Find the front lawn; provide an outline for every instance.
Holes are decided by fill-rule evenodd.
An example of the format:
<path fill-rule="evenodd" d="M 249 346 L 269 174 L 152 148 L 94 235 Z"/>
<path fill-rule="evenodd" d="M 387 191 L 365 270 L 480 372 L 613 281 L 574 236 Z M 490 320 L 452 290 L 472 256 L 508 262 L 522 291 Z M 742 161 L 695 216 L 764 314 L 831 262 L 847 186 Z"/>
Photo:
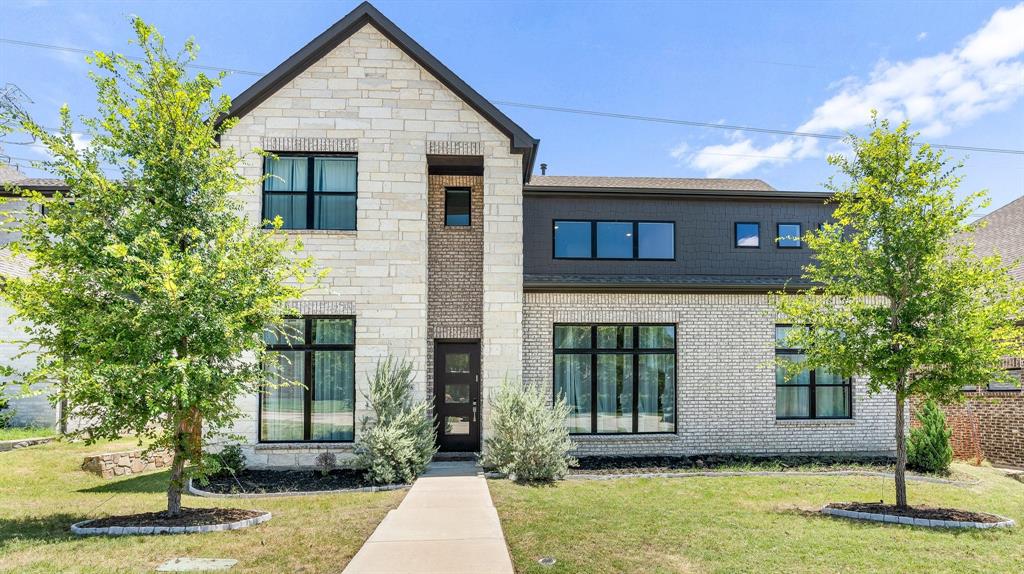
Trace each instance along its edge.
<path fill-rule="evenodd" d="M 55 435 L 54 429 L 47 427 L 6 427 L 0 429 L 0 441 L 34 438 L 45 437 L 50 437 Z"/>
<path fill-rule="evenodd" d="M 387 512 L 396 507 L 404 496 L 404 491 L 261 499 L 209 499 L 185 496 L 182 504 L 187 507 L 231 507 L 272 511 L 272 521 L 244 530 L 203 534 L 82 538 L 71 534 L 69 524 L 89 518 L 158 510 L 165 508 L 166 471 L 107 481 L 79 469 L 84 454 L 135 448 L 134 440 L 90 446 L 57 442 L 0 454 L 0 572 L 77 572 L 100 573 L 153 571 L 158 564 L 176 557 L 233 558 L 240 562 L 232 571 L 264 573 L 295 572 L 340 572 Z"/>
<path fill-rule="evenodd" d="M 861 477 L 754 476 L 565 481 L 549 486 L 521 486 L 502 479 L 488 482 L 518 572 L 556 573 L 669 572 L 802 572 L 818 574 L 829 572 L 1024 572 L 1024 528 L 960 531 L 938 530 L 860 522 L 822 516 L 814 512 L 829 501 L 893 501 L 893 479 Z M 954 464 L 954 474 L 981 482 L 969 487 L 908 481 L 910 503 L 952 507 L 994 513 L 1024 521 L 1024 486 L 994 469 Z M 554 567 L 540 566 L 537 559 L 552 556 L 558 561 Z"/>

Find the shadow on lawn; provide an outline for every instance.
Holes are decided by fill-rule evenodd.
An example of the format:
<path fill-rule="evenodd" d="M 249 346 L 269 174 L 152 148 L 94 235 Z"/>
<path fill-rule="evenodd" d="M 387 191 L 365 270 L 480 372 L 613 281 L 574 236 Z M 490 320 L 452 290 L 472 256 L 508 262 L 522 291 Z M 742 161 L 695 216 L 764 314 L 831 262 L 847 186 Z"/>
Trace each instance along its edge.
<path fill-rule="evenodd" d="M 54 543 L 79 538 L 70 531 L 71 524 L 88 519 L 84 515 L 61 513 L 40 517 L 31 517 L 8 519 L 0 519 L 0 555 L 7 546 L 17 542 L 26 541 L 44 541 L 48 543 Z"/>
<path fill-rule="evenodd" d="M 167 491 L 169 479 L 169 471 L 161 471 L 110 482 L 88 488 L 77 490 L 83 493 L 162 493 Z"/>

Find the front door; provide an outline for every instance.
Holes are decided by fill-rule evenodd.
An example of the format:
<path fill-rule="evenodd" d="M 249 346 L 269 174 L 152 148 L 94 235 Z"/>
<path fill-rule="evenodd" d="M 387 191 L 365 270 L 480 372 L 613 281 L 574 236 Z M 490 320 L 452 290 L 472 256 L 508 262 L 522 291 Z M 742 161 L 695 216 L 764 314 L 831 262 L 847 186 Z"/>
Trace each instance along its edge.
<path fill-rule="evenodd" d="M 439 343 L 435 347 L 434 369 L 435 411 L 438 424 L 437 438 L 440 452 L 476 452 L 480 450 L 480 343 Z"/>

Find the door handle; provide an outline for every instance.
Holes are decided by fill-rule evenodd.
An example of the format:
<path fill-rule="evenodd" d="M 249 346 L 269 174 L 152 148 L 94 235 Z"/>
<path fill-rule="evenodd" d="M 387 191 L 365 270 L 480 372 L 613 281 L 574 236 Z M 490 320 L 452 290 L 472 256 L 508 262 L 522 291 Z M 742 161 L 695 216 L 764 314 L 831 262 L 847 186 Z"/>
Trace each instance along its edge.
<path fill-rule="evenodd" d="M 472 410 L 472 422 L 477 422 L 477 401 L 475 400 L 473 401 Z"/>

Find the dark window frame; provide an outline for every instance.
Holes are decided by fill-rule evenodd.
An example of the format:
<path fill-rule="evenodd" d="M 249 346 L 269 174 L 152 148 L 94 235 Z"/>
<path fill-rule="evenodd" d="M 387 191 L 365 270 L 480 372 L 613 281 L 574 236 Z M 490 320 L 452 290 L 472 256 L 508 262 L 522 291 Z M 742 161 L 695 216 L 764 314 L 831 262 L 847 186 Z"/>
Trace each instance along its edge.
<path fill-rule="evenodd" d="M 736 249 L 761 249 L 760 234 L 760 229 L 761 225 L 760 222 L 738 221 L 734 223 L 734 243 L 733 247 Z M 739 225 L 753 225 L 757 226 L 757 246 L 745 246 L 739 244 Z"/>
<path fill-rule="evenodd" d="M 788 382 L 781 384 L 775 381 L 775 388 L 788 387 L 808 388 L 808 416 L 802 416 L 782 417 L 778 416 L 778 407 L 776 403 L 776 420 L 849 420 L 853 418 L 853 383 L 852 378 L 843 378 L 841 384 L 816 384 L 816 369 L 807 369 L 809 373 L 809 385 L 802 385 Z M 816 387 L 843 387 L 848 388 L 846 404 L 847 415 L 843 416 L 817 416 L 816 409 Z M 806 353 L 804 349 L 784 347 L 779 347 L 776 334 L 775 338 L 775 356 L 784 355 L 802 355 Z M 792 327 L 792 324 L 778 323 L 774 327 Z"/>
<path fill-rule="evenodd" d="M 301 345 L 275 344 L 266 346 L 269 351 L 298 351 L 303 353 L 304 358 L 303 381 L 303 439 L 275 440 L 263 440 L 262 435 L 262 421 L 266 391 L 261 391 L 258 395 L 257 418 L 256 425 L 257 443 L 264 444 L 300 443 L 350 444 L 355 442 L 357 401 L 355 373 L 353 371 L 353 440 L 311 440 L 312 428 L 312 408 L 314 381 L 314 368 L 313 353 L 317 351 L 353 351 L 353 362 L 356 344 L 356 317 L 352 315 L 304 315 L 300 317 L 287 317 L 291 319 L 302 319 L 304 323 L 304 339 Z M 323 319 L 352 320 L 352 344 L 313 344 L 313 321 Z"/>
<path fill-rule="evenodd" d="M 472 188 L 467 186 L 453 186 L 444 188 L 444 227 L 472 227 L 473 222 L 472 211 L 473 203 L 472 192 Z M 468 198 L 466 218 L 467 216 L 467 223 L 463 224 L 451 224 L 448 222 L 449 212 L 449 191 L 465 192 Z"/>
<path fill-rule="evenodd" d="M 793 249 L 797 250 L 804 248 L 804 243 L 802 239 L 803 233 L 803 227 L 802 223 L 796 222 L 776 222 L 776 247 L 780 249 Z M 782 236 L 780 227 L 784 225 L 792 225 L 797 226 L 798 230 L 797 239 L 798 245 L 792 246 L 786 246 L 781 244 Z"/>
<path fill-rule="evenodd" d="M 671 262 L 677 260 L 677 239 L 676 220 L 656 220 L 580 219 L 553 219 L 551 227 L 552 231 L 552 258 L 556 260 L 586 260 L 609 261 L 660 261 Z M 598 225 L 603 223 L 620 224 L 632 224 L 632 256 L 627 258 L 598 257 L 597 253 L 598 241 L 597 233 Z M 557 255 L 556 226 L 561 223 L 590 223 L 590 249 L 591 255 L 587 257 L 577 257 L 561 256 Z M 672 258 L 643 257 L 639 256 L 639 224 L 668 224 L 672 226 Z"/>
<path fill-rule="evenodd" d="M 358 153 L 337 153 L 325 152 L 321 153 L 299 152 L 268 152 L 280 158 L 307 158 L 307 189 L 303 191 L 267 191 L 265 178 L 261 190 L 261 221 L 267 220 L 266 205 L 266 195 L 296 196 L 304 195 L 306 199 L 306 221 L 304 227 L 286 228 L 282 230 L 295 232 L 300 231 L 358 231 L 358 192 L 359 170 Z M 318 158 L 322 159 L 345 158 L 353 158 L 356 162 L 356 191 L 349 192 L 329 191 L 314 191 L 315 173 L 315 162 Z M 315 222 L 315 200 L 316 196 L 350 196 L 354 198 L 354 208 L 353 227 L 340 229 L 312 227 Z M 266 174 L 266 164 L 271 158 L 265 157 L 262 166 L 264 177 Z"/>
<path fill-rule="evenodd" d="M 553 402 L 558 400 L 555 382 L 556 369 L 555 356 L 560 354 L 571 355 L 590 355 L 591 429 L 589 433 L 569 432 L 575 436 L 599 436 L 668 435 L 678 435 L 679 391 L 678 347 L 678 323 L 607 323 L 561 322 L 552 324 L 552 398 Z M 633 356 L 632 375 L 633 386 L 632 399 L 632 431 L 623 433 L 597 432 L 598 408 L 597 377 L 597 358 L 599 354 L 628 355 Z M 669 431 L 648 431 L 640 432 L 638 415 L 639 405 L 639 356 L 644 355 L 667 355 L 670 351 L 673 357 L 673 429 Z M 597 347 L 597 327 L 632 327 L 633 348 L 601 349 Z M 590 349 L 557 349 L 554 332 L 557 327 L 590 327 Z M 670 325 L 673 329 L 673 344 L 672 348 L 641 349 L 639 345 L 639 329 L 643 326 L 666 327 Z M 620 340 L 616 345 L 622 345 Z"/>

